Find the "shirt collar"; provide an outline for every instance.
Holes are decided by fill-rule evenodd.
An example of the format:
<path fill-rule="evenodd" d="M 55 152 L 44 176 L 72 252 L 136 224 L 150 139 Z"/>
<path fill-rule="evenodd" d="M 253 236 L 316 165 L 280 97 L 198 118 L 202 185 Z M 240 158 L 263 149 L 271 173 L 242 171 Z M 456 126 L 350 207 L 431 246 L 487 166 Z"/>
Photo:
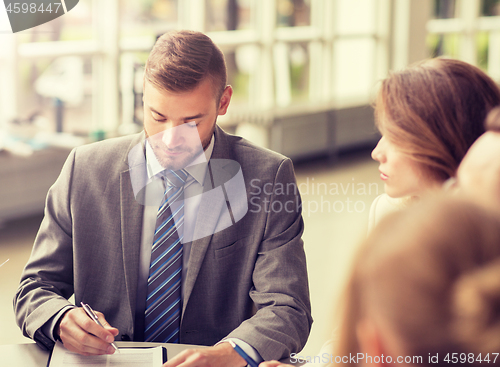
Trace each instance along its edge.
<path fill-rule="evenodd" d="M 190 175 L 188 182 L 192 178 L 202 185 L 204 181 L 207 169 L 207 164 L 211 157 L 213 152 L 214 145 L 215 139 L 215 135 L 212 135 L 212 137 L 208 147 L 204 152 L 204 158 L 201 154 L 187 167 L 185 169 Z M 147 166 L 148 178 L 151 179 L 159 174 L 165 170 L 158 161 L 149 143 L 146 138 L 146 158 Z"/>

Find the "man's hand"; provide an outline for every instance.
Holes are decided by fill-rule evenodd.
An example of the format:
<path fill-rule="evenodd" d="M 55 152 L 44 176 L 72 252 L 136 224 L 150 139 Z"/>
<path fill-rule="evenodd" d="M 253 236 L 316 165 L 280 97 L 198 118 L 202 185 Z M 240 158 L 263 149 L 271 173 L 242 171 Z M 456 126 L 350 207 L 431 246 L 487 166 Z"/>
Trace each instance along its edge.
<path fill-rule="evenodd" d="M 96 312 L 99 320 L 104 328 L 95 323 L 85 312 L 82 308 L 73 308 L 64 314 L 56 331 L 57 334 L 67 350 L 84 355 L 93 355 L 112 354 L 116 351 L 110 344 L 118 333 L 118 329 L 111 327 L 101 312 Z"/>
<path fill-rule="evenodd" d="M 266 362 L 261 362 L 263 363 L 259 364 L 259 367 L 294 367 L 293 365 L 285 364 L 280 363 L 282 362 L 276 361 L 268 361 Z"/>
<path fill-rule="evenodd" d="M 189 349 L 182 352 L 164 364 L 163 367 L 238 367 L 242 367 L 247 365 L 244 359 L 233 349 L 229 343 L 225 342 L 212 347 L 196 349 Z"/>

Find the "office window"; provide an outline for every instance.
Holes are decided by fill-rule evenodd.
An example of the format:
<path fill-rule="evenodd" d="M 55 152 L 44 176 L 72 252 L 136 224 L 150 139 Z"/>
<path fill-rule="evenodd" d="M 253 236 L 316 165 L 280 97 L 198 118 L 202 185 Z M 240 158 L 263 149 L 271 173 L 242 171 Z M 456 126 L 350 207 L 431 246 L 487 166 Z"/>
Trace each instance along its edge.
<path fill-rule="evenodd" d="M 228 76 L 228 84 L 232 85 L 233 91 L 232 103 L 236 106 L 248 104 L 250 92 L 250 82 L 251 76 L 255 74 L 258 63 L 258 50 L 256 46 L 252 45 L 238 46 L 236 49 L 224 51 Z"/>
<path fill-rule="evenodd" d="M 93 86 L 92 57 L 68 56 L 54 58 L 28 59 L 21 59 L 18 65 L 19 69 L 19 94 L 23 96 L 19 101 L 19 115 L 12 125 L 13 130 L 25 132 L 24 137 L 31 138 L 39 131 L 54 132 L 54 131 L 65 132 L 86 136 L 92 131 Z"/>
<path fill-rule="evenodd" d="M 489 56 L 489 44 L 490 36 L 489 32 L 481 31 L 482 32 L 477 32 L 476 36 L 477 52 L 477 66 L 486 71 L 488 70 Z"/>
<path fill-rule="evenodd" d="M 377 13 L 377 8 L 378 2 L 370 0 L 341 0 L 337 2 L 338 6 L 337 8 L 335 22 L 337 25 L 337 32 L 341 35 L 345 36 L 350 35 L 363 35 L 367 36 L 376 32 L 375 26 L 376 24 L 375 14 Z"/>
<path fill-rule="evenodd" d="M 454 18 L 455 16 L 456 0 L 435 0 L 434 3 L 434 18 L 437 19 L 443 19 Z"/>
<path fill-rule="evenodd" d="M 244 111 L 256 112 L 279 108 L 297 107 L 335 102 L 339 106 L 368 104 L 377 77 L 386 74 L 389 66 L 387 52 L 388 35 L 380 30 L 379 18 L 389 22 L 390 0 L 159 0 L 89 0 L 78 4 L 70 13 L 46 25 L 54 32 L 23 33 L 16 36 L 17 44 L 12 46 L 15 51 L 0 53 L 0 62 L 9 65 L 16 65 L 15 78 L 10 78 L 7 87 L 0 90 L 1 106 L 13 106 L 9 112 L 0 111 L 0 125 L 13 116 L 26 119 L 41 105 L 46 105 L 48 119 L 55 119 L 50 97 L 38 95 L 33 85 L 36 79 L 55 63 L 58 68 L 77 60 L 56 61 L 62 56 L 79 58 L 82 71 L 83 88 L 81 104 L 65 105 L 65 120 L 76 114 L 75 121 L 82 119 L 87 122 L 80 124 L 66 123 L 65 130 L 79 134 L 101 132 L 111 135 L 132 132 L 140 126 L 140 99 L 141 89 L 137 82 L 142 76 L 142 66 L 157 36 L 171 29 L 191 29 L 206 32 L 225 53 L 228 69 L 228 80 L 235 90 L 228 120 Z M 51 43 L 49 47 L 37 47 L 40 42 Z M 20 92 L 10 94 L 5 91 L 16 89 Z"/>
<path fill-rule="evenodd" d="M 375 50 L 375 44 L 374 39 L 364 38 L 353 40 L 340 40 L 336 43 L 334 63 L 336 65 L 334 77 L 336 81 L 334 95 L 336 100 L 342 104 L 355 105 L 357 100 L 361 100 L 369 103 L 371 95 L 373 94 L 375 86 L 374 73 L 374 66 L 370 60 L 374 60 Z"/>
<path fill-rule="evenodd" d="M 91 129 L 92 121 L 92 96 L 93 92 L 92 73 L 92 58 L 79 55 L 67 55 L 59 45 L 66 44 L 68 48 L 79 49 L 78 45 L 72 42 L 83 42 L 83 46 L 80 51 L 90 46 L 95 33 L 93 24 L 95 5 L 91 2 L 85 2 L 66 14 L 52 21 L 14 35 L 18 48 L 18 54 L 8 55 L 14 58 L 16 66 L 13 71 L 16 94 L 3 97 L 12 100 L 17 111 L 16 116 L 10 126 L 14 132 L 24 131 L 26 137 L 32 138 L 37 131 L 63 131 L 78 134 L 87 135 Z"/>
<path fill-rule="evenodd" d="M 206 0 L 206 31 L 209 32 L 216 31 L 239 30 L 250 29 L 254 28 L 253 19 L 252 0 Z"/>
<path fill-rule="evenodd" d="M 500 81 L 500 0 L 434 0 L 434 17 L 427 22 L 428 38 L 427 43 L 433 56 L 444 55 L 460 59 L 478 66 L 487 72 L 493 79 Z"/>
<path fill-rule="evenodd" d="M 341 105 L 355 105 L 361 101 L 369 104 L 375 87 L 376 80 L 376 68 L 381 61 L 377 58 L 377 42 L 383 42 L 383 38 L 378 38 L 377 25 L 377 14 L 387 9 L 381 9 L 381 2 L 369 0 L 338 0 L 336 4 L 334 23 L 337 39 L 333 46 L 333 82 L 334 86 L 333 93 L 334 100 Z M 386 74 L 388 65 L 385 64 Z"/>
<path fill-rule="evenodd" d="M 427 38 L 427 44 L 431 51 L 430 53 L 432 57 L 445 56 L 456 58 L 460 56 L 458 51 L 460 35 L 458 33 L 452 34 L 436 34 L 430 33 Z M 446 19 L 455 18 L 456 0 L 434 0 L 433 19 Z"/>
<path fill-rule="evenodd" d="M 309 72 L 310 65 L 307 44 L 303 43 L 298 43 L 290 45 L 289 52 L 290 73 L 291 89 L 292 101 L 299 100 L 303 101 L 308 99 L 309 87 Z"/>
<path fill-rule="evenodd" d="M 493 76 L 497 78 L 497 82 L 500 78 L 500 65 L 493 64 L 500 62 L 499 48 L 500 44 L 500 32 L 497 27 L 493 27 L 494 29 L 490 32 L 486 31 L 478 32 L 477 38 L 478 52 L 477 56 L 478 60 L 478 64 L 482 69 L 490 72 Z M 484 18 L 484 22 L 492 21 L 500 25 L 500 0 L 481 0 L 480 16 Z"/>
<path fill-rule="evenodd" d="M 95 6 L 92 1 L 89 2 L 85 1 L 78 5 L 65 15 L 43 24 L 25 31 L 16 34 L 17 42 L 22 43 L 46 42 L 55 41 L 89 40 L 94 37 L 94 32 L 92 24 L 93 14 L 95 10 Z"/>
<path fill-rule="evenodd" d="M 309 72 L 310 64 L 309 62 L 308 43 L 288 43 L 280 42 L 274 45 L 274 54 L 275 66 L 274 70 L 275 74 L 276 104 L 280 107 L 285 107 L 294 102 L 307 102 L 309 95 Z"/>
<path fill-rule="evenodd" d="M 455 58 L 459 58 L 460 54 L 459 52 L 460 44 L 460 34 L 456 33 L 451 33 L 449 34 L 429 34 L 427 38 L 427 44 L 431 51 L 430 53 L 432 57 L 445 56 Z"/>
<path fill-rule="evenodd" d="M 482 0 L 481 3 L 481 16 L 499 16 L 500 14 L 500 0 Z"/>
<path fill-rule="evenodd" d="M 310 15 L 310 1 L 304 0 L 277 0 L 276 3 L 277 27 L 283 27 L 308 26 L 311 24 Z"/>
<path fill-rule="evenodd" d="M 122 0 L 120 10 L 120 29 L 121 37 L 134 37 L 152 35 L 150 33 L 159 34 L 177 27 L 178 13 L 177 4 L 177 0 L 147 0 L 143 1 L 129 0 Z"/>

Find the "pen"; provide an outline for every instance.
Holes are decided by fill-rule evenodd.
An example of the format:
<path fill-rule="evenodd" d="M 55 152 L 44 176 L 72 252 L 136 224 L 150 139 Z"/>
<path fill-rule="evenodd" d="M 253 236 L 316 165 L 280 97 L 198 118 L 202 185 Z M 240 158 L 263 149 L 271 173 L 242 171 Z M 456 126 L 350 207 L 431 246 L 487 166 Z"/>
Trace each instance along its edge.
<path fill-rule="evenodd" d="M 254 360 L 240 347 L 235 343 L 232 341 L 230 340 L 228 341 L 230 344 L 234 349 L 248 364 L 248 366 L 253 367 L 258 367 L 258 363 Z"/>
<path fill-rule="evenodd" d="M 100 326 L 103 327 L 103 326 L 98 319 L 98 318 L 94 311 L 88 304 L 84 304 L 82 301 L 81 304 L 83 308 L 89 317 Z M 112 342 L 111 345 L 116 351 L 120 352 L 118 348 L 115 344 L 116 343 Z"/>

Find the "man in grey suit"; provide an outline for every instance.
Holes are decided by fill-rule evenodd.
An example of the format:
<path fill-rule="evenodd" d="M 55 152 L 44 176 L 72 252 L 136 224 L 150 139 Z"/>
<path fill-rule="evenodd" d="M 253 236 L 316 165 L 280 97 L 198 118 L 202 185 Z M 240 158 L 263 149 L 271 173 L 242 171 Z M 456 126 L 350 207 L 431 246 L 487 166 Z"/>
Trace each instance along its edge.
<path fill-rule="evenodd" d="M 256 360 L 280 359 L 303 349 L 310 330 L 311 320 L 306 264 L 301 237 L 303 230 L 300 199 L 291 162 L 288 158 L 255 146 L 241 138 L 227 134 L 216 125 L 217 116 L 225 114 L 233 91 L 226 83 L 226 70 L 222 53 L 209 38 L 199 32 L 182 31 L 168 33 L 159 38 L 147 61 L 144 85 L 144 133 L 108 140 L 73 149 L 59 177 L 48 193 L 44 218 L 14 301 L 16 319 L 24 334 L 46 348 L 51 348 L 56 340 L 61 340 L 68 349 L 83 354 L 113 353 L 110 342 L 114 340 L 142 340 L 204 345 L 212 347 L 185 351 L 164 366 L 243 366 L 247 364 L 226 341 L 234 341 Z M 103 328 L 90 321 L 82 309 L 67 302 L 72 293 L 78 306 L 82 301 L 97 309 Z M 168 242 L 166 254 L 178 248 L 161 270 L 156 269 L 156 249 Z M 154 292 L 163 293 L 159 306 L 151 303 Z M 151 283 L 163 274 L 166 278 L 156 289 Z M 169 227 L 169 232 L 162 233 L 162 227 Z M 166 307 L 169 296 L 173 303 Z"/>

